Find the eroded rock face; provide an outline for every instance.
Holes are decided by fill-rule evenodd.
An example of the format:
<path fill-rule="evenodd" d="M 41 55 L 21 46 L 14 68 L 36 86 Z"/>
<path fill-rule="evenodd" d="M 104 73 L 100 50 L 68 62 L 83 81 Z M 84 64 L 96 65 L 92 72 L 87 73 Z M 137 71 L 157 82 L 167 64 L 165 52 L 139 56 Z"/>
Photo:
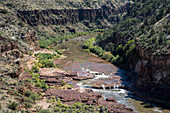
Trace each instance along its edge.
<path fill-rule="evenodd" d="M 40 24 L 47 25 L 63 25 L 69 23 L 70 23 L 74 24 L 84 20 L 86 20 L 92 23 L 95 22 L 96 22 L 97 19 L 102 19 L 100 20 L 106 19 L 109 21 L 118 21 L 118 18 L 116 17 L 110 17 L 110 15 L 117 15 L 126 11 L 127 9 L 127 5 L 123 5 L 118 11 L 117 9 L 104 6 L 98 9 L 59 9 L 61 10 L 57 9 L 39 10 L 20 11 L 18 11 L 18 16 L 22 18 L 22 20 L 26 22 L 31 25 L 42 25 Z"/>
<path fill-rule="evenodd" d="M 31 51 L 31 47 L 33 51 L 34 47 L 36 49 L 38 49 L 38 44 L 39 44 L 35 35 L 35 33 L 27 32 L 29 33 L 25 33 L 21 34 L 20 38 L 18 37 L 14 37 L 14 36 L 10 38 L 0 36 L 0 58 L 1 56 L 0 63 L 1 65 L 0 74 L 9 75 L 12 77 L 19 77 L 19 76 L 23 71 L 23 70 L 25 67 L 23 56 L 24 53 L 27 53 Z"/>
<path fill-rule="evenodd" d="M 97 105 L 104 106 L 107 108 L 100 107 L 100 112 L 105 112 L 103 111 L 107 110 L 110 112 L 108 113 L 113 113 L 117 112 L 122 113 L 130 113 L 134 111 L 130 108 L 128 108 L 124 105 L 119 104 L 115 99 L 116 98 L 110 97 L 108 97 L 105 101 L 104 99 L 100 93 L 96 93 L 91 90 L 87 90 L 87 91 L 81 93 L 75 90 L 67 90 L 53 89 L 49 89 L 45 92 L 47 97 L 51 96 L 55 96 L 56 98 L 60 98 L 60 100 L 65 104 L 69 104 L 67 105 L 74 104 L 76 102 L 81 102 L 88 105 Z"/>
<path fill-rule="evenodd" d="M 18 43 L 15 41 L 13 41 L 11 40 L 0 36 L 0 51 L 1 53 L 7 51 L 14 49 L 17 49 L 18 47 Z"/>
<path fill-rule="evenodd" d="M 50 89 L 52 90 L 47 90 L 46 93 L 47 96 L 55 96 L 61 99 L 62 102 L 73 102 L 73 103 L 78 101 L 79 102 L 88 103 L 86 104 L 91 104 L 95 105 L 93 104 L 98 104 L 99 99 L 103 98 L 102 97 L 101 94 L 92 92 L 90 94 L 89 92 L 79 93 L 78 91 L 72 90 L 54 90 Z"/>
<path fill-rule="evenodd" d="M 151 91 L 154 92 L 157 90 L 155 89 L 160 89 L 161 86 L 162 90 L 164 89 L 167 90 L 167 89 L 170 84 L 170 56 L 169 54 L 163 55 L 153 55 L 152 52 L 137 45 L 137 49 L 141 57 L 138 61 L 135 71 L 138 73 L 137 86 L 143 89 L 146 89 Z M 154 87 L 152 86 L 156 86 L 156 88 Z M 168 91 L 164 92 L 167 93 L 167 92 Z"/>

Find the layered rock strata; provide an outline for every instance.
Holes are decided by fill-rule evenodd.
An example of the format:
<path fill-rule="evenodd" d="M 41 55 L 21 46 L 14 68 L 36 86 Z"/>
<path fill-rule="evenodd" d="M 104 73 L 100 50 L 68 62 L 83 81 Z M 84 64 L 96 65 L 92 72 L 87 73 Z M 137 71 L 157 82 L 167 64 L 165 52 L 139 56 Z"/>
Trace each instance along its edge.
<path fill-rule="evenodd" d="M 74 24 L 82 21 L 87 20 L 87 21 L 92 23 L 97 21 L 97 19 L 102 19 L 100 20 L 106 19 L 111 22 L 118 21 L 118 18 L 115 16 L 116 17 L 111 17 L 111 15 L 116 15 L 117 15 L 126 11 L 128 6 L 129 5 L 125 5 L 118 9 L 112 8 L 104 6 L 102 8 L 96 9 L 56 9 L 38 10 L 20 11 L 18 11 L 18 16 L 23 19 L 22 20 L 31 25 L 42 25 L 40 24 L 47 25 L 62 25 L 70 23 Z"/>

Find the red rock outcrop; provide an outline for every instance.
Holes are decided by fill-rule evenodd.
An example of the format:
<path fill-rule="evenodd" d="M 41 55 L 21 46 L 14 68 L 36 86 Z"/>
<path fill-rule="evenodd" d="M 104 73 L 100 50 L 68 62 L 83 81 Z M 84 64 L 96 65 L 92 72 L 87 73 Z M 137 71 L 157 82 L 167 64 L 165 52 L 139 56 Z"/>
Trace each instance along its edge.
<path fill-rule="evenodd" d="M 93 104 L 98 104 L 99 100 L 102 98 L 101 94 L 93 92 L 89 93 L 90 92 L 79 93 L 78 91 L 72 90 L 56 90 L 50 89 L 52 90 L 47 90 L 46 92 L 46 96 L 54 96 L 60 98 L 62 102 L 72 102 L 74 103 L 78 101 L 78 102 L 82 102 L 87 104 L 91 104 L 95 105 Z"/>

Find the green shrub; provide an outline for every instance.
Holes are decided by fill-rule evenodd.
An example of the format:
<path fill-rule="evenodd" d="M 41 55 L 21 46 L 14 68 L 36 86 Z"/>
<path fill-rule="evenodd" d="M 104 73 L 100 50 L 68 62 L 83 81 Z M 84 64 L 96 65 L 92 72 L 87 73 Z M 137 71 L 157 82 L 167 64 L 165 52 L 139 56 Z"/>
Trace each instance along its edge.
<path fill-rule="evenodd" d="M 31 92 L 27 90 L 26 92 L 25 90 L 25 96 L 28 97 L 31 95 Z"/>
<path fill-rule="evenodd" d="M 38 61 L 42 64 L 42 68 L 46 67 L 47 68 L 54 67 L 54 63 L 50 60 L 45 59 L 47 60 L 42 60 Z"/>
<path fill-rule="evenodd" d="M 60 55 L 63 55 L 63 53 L 58 50 L 54 50 Z"/>
<path fill-rule="evenodd" d="M 38 94 L 34 93 L 30 93 L 32 94 L 28 97 L 34 101 L 35 104 L 35 101 L 39 99 Z"/>
<path fill-rule="evenodd" d="M 6 9 L 0 9 L 0 13 L 5 14 L 9 13 L 8 12 Z"/>
<path fill-rule="evenodd" d="M 35 72 L 39 72 L 40 69 L 39 69 L 38 65 L 33 65 L 32 67 L 32 71 Z"/>
<path fill-rule="evenodd" d="M 123 45 L 121 44 L 117 46 L 119 47 L 116 48 L 116 54 L 121 55 L 123 55 L 124 51 L 123 50 Z"/>
<path fill-rule="evenodd" d="M 44 84 L 43 84 L 41 88 L 44 89 L 48 89 L 48 85 Z"/>
<path fill-rule="evenodd" d="M 2 108 L 2 104 L 0 102 L 0 111 Z"/>
<path fill-rule="evenodd" d="M 32 56 L 33 54 L 33 52 L 29 52 L 29 55 Z"/>
<path fill-rule="evenodd" d="M 26 81 L 27 82 L 31 83 L 33 81 L 31 79 L 27 78 Z"/>
<path fill-rule="evenodd" d="M 103 57 L 102 55 L 102 59 L 109 60 L 107 61 L 111 61 L 114 56 L 109 52 L 104 52 Z"/>
<path fill-rule="evenodd" d="M 82 103 L 78 102 L 75 103 L 71 106 L 76 106 L 76 108 L 80 108 L 82 105 Z"/>
<path fill-rule="evenodd" d="M 5 95 L 2 95 L 1 100 L 5 100 Z"/>
<path fill-rule="evenodd" d="M 30 103 L 25 103 L 25 104 L 28 108 L 32 108 L 32 104 Z"/>
<path fill-rule="evenodd" d="M 38 112 L 42 110 L 43 106 L 37 105 L 34 107 L 36 110 L 36 112 Z"/>
<path fill-rule="evenodd" d="M 118 54 L 116 57 L 112 57 L 114 58 L 110 61 L 114 64 L 117 64 L 119 60 L 120 56 Z"/>
<path fill-rule="evenodd" d="M 37 87 L 41 88 L 42 86 L 43 85 L 39 82 L 38 82 L 34 85 Z"/>
<path fill-rule="evenodd" d="M 105 53 L 104 52 L 102 48 L 97 46 L 95 46 L 90 49 L 91 52 L 96 54 L 97 55 Z"/>
<path fill-rule="evenodd" d="M 14 102 L 13 102 L 9 104 L 8 103 L 8 108 L 12 110 L 17 110 L 18 108 L 18 103 Z"/>
<path fill-rule="evenodd" d="M 63 86 L 67 84 L 66 83 L 63 79 L 61 82 L 62 87 Z"/>
<path fill-rule="evenodd" d="M 47 109 L 42 109 L 44 110 L 41 110 L 37 113 L 52 113 Z"/>
<path fill-rule="evenodd" d="M 39 53 L 34 55 L 38 58 L 39 61 L 37 65 L 42 68 L 47 67 L 45 68 L 54 67 L 55 66 L 52 60 L 53 59 L 59 56 L 55 55 L 57 54 L 43 53 Z"/>
<path fill-rule="evenodd" d="M 33 103 L 35 102 L 31 99 L 33 98 L 27 98 L 25 99 L 26 103 Z"/>
<path fill-rule="evenodd" d="M 93 46 L 94 41 L 95 43 L 95 38 L 91 38 L 87 40 L 86 40 L 83 45 L 83 49 L 91 49 Z"/>
<path fill-rule="evenodd" d="M 88 49 L 83 49 L 84 52 L 90 52 L 90 50 Z"/>

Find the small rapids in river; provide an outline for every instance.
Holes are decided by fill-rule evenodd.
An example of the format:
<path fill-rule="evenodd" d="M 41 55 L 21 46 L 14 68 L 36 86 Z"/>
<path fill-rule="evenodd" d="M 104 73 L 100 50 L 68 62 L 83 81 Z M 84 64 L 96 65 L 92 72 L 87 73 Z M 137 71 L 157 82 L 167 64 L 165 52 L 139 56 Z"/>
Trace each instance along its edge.
<path fill-rule="evenodd" d="M 109 76 L 110 75 L 106 75 L 103 73 L 101 74 L 97 74 L 93 79 L 87 80 L 82 81 L 76 84 L 80 87 L 80 90 L 83 90 L 83 88 L 90 88 L 95 92 L 100 93 L 102 94 L 105 99 L 109 97 L 114 97 L 117 101 L 117 102 L 125 105 L 130 108 L 131 108 L 136 111 L 138 112 L 153 113 L 164 113 L 158 108 L 153 106 L 152 108 L 146 108 L 141 104 L 143 103 L 142 100 L 134 96 L 133 93 L 125 89 L 119 88 L 118 85 L 115 84 L 113 88 L 107 89 L 106 88 L 104 84 L 100 85 L 104 88 L 102 89 L 98 89 L 92 88 L 93 87 L 89 84 L 86 83 L 91 83 L 87 81 L 92 81 L 96 80 L 95 81 L 100 78 L 108 78 Z M 95 74 L 97 73 L 99 73 L 101 72 L 91 71 L 89 72 Z M 90 70 L 88 69 L 87 69 L 88 71 Z M 84 72 L 84 69 L 83 70 Z"/>
<path fill-rule="evenodd" d="M 80 89 L 80 91 L 84 89 L 85 88 L 89 88 L 93 90 L 95 92 L 100 93 L 102 94 L 104 98 L 110 97 L 114 97 L 117 101 L 118 103 L 123 104 L 137 112 L 144 113 L 168 113 L 168 111 L 162 110 L 159 108 L 149 103 L 147 103 L 141 99 L 137 97 L 131 92 L 119 86 L 123 86 L 128 83 L 126 80 L 127 76 L 126 75 L 126 71 L 115 66 L 110 63 L 106 62 L 106 61 L 99 58 L 98 57 L 87 52 L 82 51 L 81 47 L 83 42 L 84 41 L 75 40 L 71 40 L 67 42 L 65 42 L 57 46 L 57 50 L 58 49 L 65 51 L 64 54 L 67 58 L 61 62 L 63 63 L 56 66 L 61 67 L 66 70 L 70 70 L 94 74 L 96 76 L 92 79 L 84 80 L 77 83 Z M 101 81 L 100 88 L 95 88 L 92 86 L 92 82 L 94 85 L 94 82 L 99 82 L 97 81 Z M 106 85 L 110 85 L 110 88 L 106 87 Z M 109 77 L 116 78 L 116 80 L 112 79 Z M 108 82 L 107 79 L 109 79 L 110 80 Z M 121 79 L 118 78 L 121 77 Z"/>

